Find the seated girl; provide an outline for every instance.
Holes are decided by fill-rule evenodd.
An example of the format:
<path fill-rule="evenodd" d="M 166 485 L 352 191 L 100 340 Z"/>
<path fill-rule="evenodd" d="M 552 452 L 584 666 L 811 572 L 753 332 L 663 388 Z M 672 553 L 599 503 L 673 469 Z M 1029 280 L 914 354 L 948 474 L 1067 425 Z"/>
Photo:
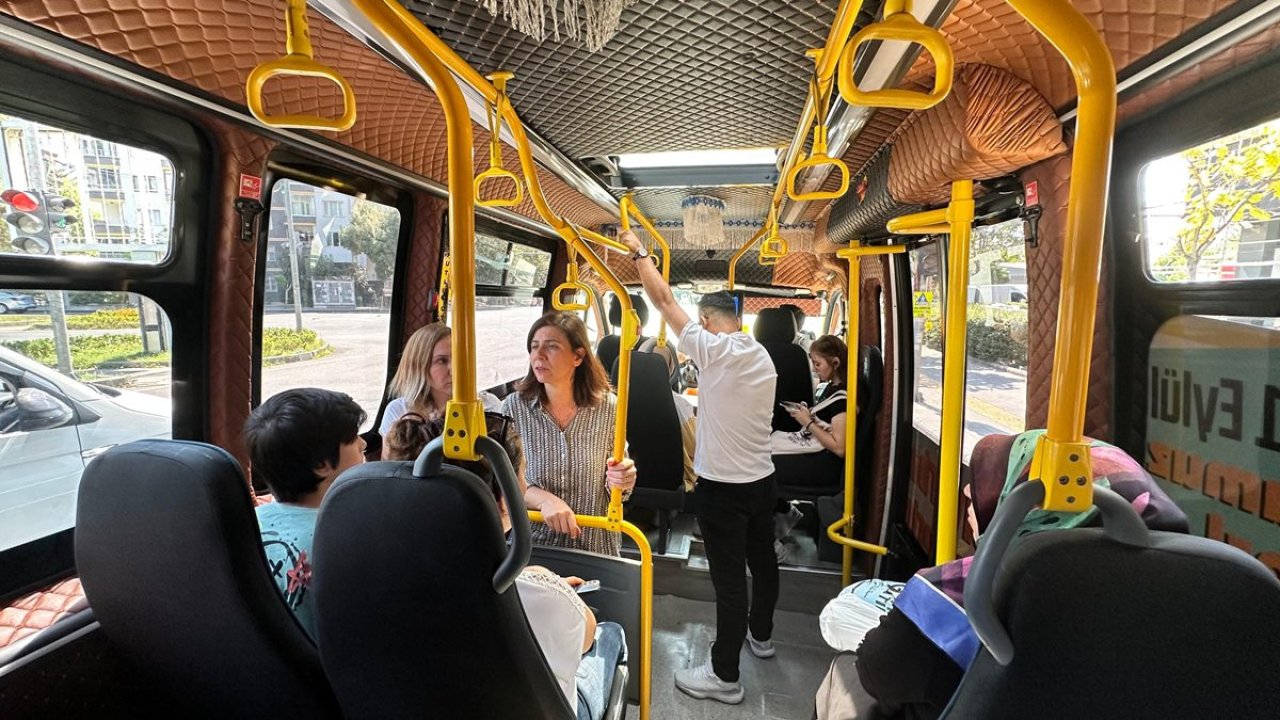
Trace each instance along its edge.
<path fill-rule="evenodd" d="M 811 408 L 803 404 L 788 407 L 788 413 L 802 426 L 799 432 L 774 431 L 771 436 L 775 478 L 780 486 L 800 486 L 837 491 L 841 483 L 845 450 L 845 432 L 847 419 L 845 378 L 849 352 L 843 341 L 834 336 L 824 335 L 812 343 L 809 354 L 813 368 L 822 386 Z"/>
<path fill-rule="evenodd" d="M 527 566 L 517 579 L 516 586 L 530 626 L 548 664 L 580 720 L 600 720 L 603 716 L 616 668 L 626 655 L 623 631 L 617 623 L 597 623 L 593 613 L 578 596 L 576 589 L 585 581 L 576 577 L 562 578 L 543 566 Z M 443 418 L 428 420 L 418 413 L 406 413 L 387 431 L 383 459 L 414 461 L 429 442 L 443 432 Z M 504 532 L 510 532 L 511 519 L 492 471 L 485 462 L 449 461 L 475 473 L 488 483 L 495 496 Z M 523 461 L 518 435 L 510 433 L 515 442 L 502 442 L 514 467 L 519 468 Z M 500 439 L 506 419 L 494 413 L 485 413 L 491 437 Z"/>

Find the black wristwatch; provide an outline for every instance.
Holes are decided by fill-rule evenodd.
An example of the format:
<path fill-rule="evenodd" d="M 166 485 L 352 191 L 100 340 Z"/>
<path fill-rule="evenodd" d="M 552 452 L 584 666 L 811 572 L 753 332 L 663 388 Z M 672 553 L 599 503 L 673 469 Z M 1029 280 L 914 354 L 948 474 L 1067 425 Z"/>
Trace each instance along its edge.
<path fill-rule="evenodd" d="M 647 248 L 642 247 L 640 250 L 631 254 L 631 258 L 634 262 L 651 256 Z"/>

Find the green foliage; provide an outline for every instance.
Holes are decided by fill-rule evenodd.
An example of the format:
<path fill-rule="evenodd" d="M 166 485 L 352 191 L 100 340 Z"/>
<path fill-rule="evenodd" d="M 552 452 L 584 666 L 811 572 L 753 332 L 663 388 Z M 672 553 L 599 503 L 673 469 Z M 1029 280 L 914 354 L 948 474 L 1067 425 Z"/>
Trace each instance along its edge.
<path fill-rule="evenodd" d="M 119 308 L 121 309 L 101 310 L 82 315 L 67 315 L 66 324 L 69 329 L 137 329 L 140 323 L 138 311 L 134 308 Z"/>
<path fill-rule="evenodd" d="M 968 305 L 967 340 L 969 357 L 1008 367 L 1026 368 L 1028 359 L 1028 313 L 1026 308 L 999 308 L 983 305 Z M 925 317 L 923 341 L 926 347 L 939 351 L 943 350 L 943 322 L 935 305 Z"/>
<path fill-rule="evenodd" d="M 286 328 L 265 328 L 263 334 L 262 355 L 266 364 L 273 364 L 273 359 L 305 352 L 317 352 L 328 347 L 323 339 L 313 330 L 305 329 L 299 331 Z M 320 355 L 328 353 L 317 353 Z"/>
<path fill-rule="evenodd" d="M 365 254 L 374 265 L 378 278 L 387 279 L 394 273 L 396 252 L 399 238 L 400 215 L 395 209 L 378 203 L 357 199 L 354 204 L 350 223 L 339 232 L 340 243 L 354 255 Z"/>
<path fill-rule="evenodd" d="M 1195 280 L 1201 263 L 1214 250 L 1221 255 L 1225 250 L 1218 241 L 1238 241 L 1241 232 L 1249 223 L 1269 221 L 1273 215 L 1269 209 L 1280 196 L 1280 125 L 1270 124 L 1182 152 L 1181 156 L 1187 165 L 1188 175 L 1182 224 L 1168 253 L 1157 261 L 1157 267 L 1168 268 L 1171 275 L 1182 269 L 1187 280 Z"/>
<path fill-rule="evenodd" d="M 130 305 L 128 293 L 122 292 L 80 291 L 66 291 L 67 304 L 72 305 Z"/>
<path fill-rule="evenodd" d="M 169 362 L 169 353 L 144 354 L 140 335 L 135 334 L 102 334 L 74 336 L 69 339 L 73 367 L 77 376 L 83 378 L 95 375 L 97 370 L 105 363 L 126 363 L 133 366 L 167 366 Z M 51 368 L 57 368 L 56 351 L 52 338 L 28 340 L 4 341 L 0 344 Z"/>

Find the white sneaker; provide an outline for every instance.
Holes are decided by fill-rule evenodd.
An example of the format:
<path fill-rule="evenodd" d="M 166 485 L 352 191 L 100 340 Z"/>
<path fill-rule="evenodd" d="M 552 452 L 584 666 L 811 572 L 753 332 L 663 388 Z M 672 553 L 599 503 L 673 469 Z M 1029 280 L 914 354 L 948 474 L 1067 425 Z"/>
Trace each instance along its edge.
<path fill-rule="evenodd" d="M 771 658 L 776 655 L 776 651 L 771 640 L 757 641 L 753 636 L 749 630 L 747 636 L 747 642 L 751 652 L 758 658 L 765 659 Z"/>
<path fill-rule="evenodd" d="M 746 694 L 740 682 L 724 682 L 714 672 L 709 658 L 704 664 L 676 671 L 675 684 L 678 689 L 696 699 L 712 699 L 723 703 L 736 705 L 742 702 Z"/>
<path fill-rule="evenodd" d="M 803 517 L 803 513 L 797 508 L 793 506 L 789 506 L 787 512 L 783 513 L 775 514 L 775 535 L 777 539 L 781 539 L 787 536 Z"/>
<path fill-rule="evenodd" d="M 779 540 L 775 540 L 774 547 L 778 563 L 781 564 L 785 562 L 789 554 L 789 547 Z"/>

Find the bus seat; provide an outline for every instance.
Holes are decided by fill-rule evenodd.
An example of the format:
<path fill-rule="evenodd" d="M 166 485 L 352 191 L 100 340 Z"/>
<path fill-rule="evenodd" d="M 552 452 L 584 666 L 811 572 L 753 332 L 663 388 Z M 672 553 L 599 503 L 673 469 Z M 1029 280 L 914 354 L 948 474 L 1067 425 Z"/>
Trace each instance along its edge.
<path fill-rule="evenodd" d="M 1024 483 L 1002 503 L 978 550 L 965 590 L 965 607 L 983 646 L 943 717 L 959 718 L 1210 717 L 1274 717 L 1280 697 L 1280 580 L 1264 565 L 1237 548 L 1213 540 L 1176 533 L 1148 531 L 1128 501 L 1104 488 L 1095 488 L 1095 502 L 1103 517 L 1103 527 L 1028 536 L 1006 554 L 1022 517 L 1044 497 L 1040 483 Z"/>
<path fill-rule="evenodd" d="M 788 310 L 781 308 L 764 308 L 758 315 L 753 330 L 755 339 L 762 344 L 770 356 L 778 375 L 774 403 L 773 430 L 788 432 L 800 430 L 799 424 L 777 403 L 787 401 L 813 405 L 813 384 L 808 355 L 803 349 L 794 343 L 796 328 L 794 317 Z"/>
<path fill-rule="evenodd" d="M 631 390 L 627 416 L 628 454 L 636 463 L 637 481 L 628 502 L 631 507 L 652 509 L 658 511 L 659 531 L 658 554 L 665 554 L 670 531 L 670 512 L 684 509 L 684 483 L 683 442 L 680 423 L 670 388 L 669 369 L 665 358 L 658 354 L 637 350 L 632 352 L 630 386 Z M 616 386 L 617 368 L 616 362 L 610 376 Z"/>
<path fill-rule="evenodd" d="M 187 717 L 268 717 L 293 718 L 338 717 L 337 706 L 322 669 L 318 652 L 291 614 L 269 576 L 252 501 L 238 463 L 225 450 L 201 443 L 171 440 L 141 440 L 110 449 L 86 466 L 79 489 L 75 543 L 76 562 L 90 606 L 107 639 L 141 672 L 172 714 Z"/>
<path fill-rule="evenodd" d="M 637 665 L 640 643 L 640 617 L 641 565 L 638 560 L 601 555 L 573 549 L 534 546 L 529 564 L 543 566 L 563 576 L 576 576 L 587 580 L 598 579 L 601 585 L 600 590 L 581 596 L 600 621 L 616 622 L 623 627 L 630 656 Z M 632 701 L 639 702 L 639 672 L 631 675 L 627 684 L 627 693 Z M 619 673 L 626 669 L 620 666 Z"/>
<path fill-rule="evenodd" d="M 601 362 L 606 369 L 612 368 L 618 357 L 621 339 L 620 333 L 611 333 L 600 338 L 597 344 L 596 353 Z M 638 333 L 642 333 L 644 326 L 648 323 L 649 313 L 647 304 L 640 294 L 629 294 L 630 299 L 639 319 Z M 622 311 L 621 304 L 616 295 L 610 298 L 610 304 L 608 312 L 608 321 L 611 328 L 621 328 L 622 322 Z M 638 335 L 636 347 L 645 339 L 643 335 Z"/>
<path fill-rule="evenodd" d="M 511 550 L 505 542 L 490 487 L 472 473 L 442 463 L 442 442 L 438 438 L 425 449 L 416 474 L 414 464 L 403 462 L 370 462 L 344 471 L 326 495 L 317 520 L 313 582 L 318 642 L 326 669 L 346 718 L 470 717 L 481 718 L 572 718 L 571 710 L 541 652 L 528 623 L 512 580 L 527 560 L 531 544 L 523 500 L 504 491 L 516 523 Z M 495 582 L 496 573 L 512 568 L 508 552 L 517 562 L 507 582 Z"/>

